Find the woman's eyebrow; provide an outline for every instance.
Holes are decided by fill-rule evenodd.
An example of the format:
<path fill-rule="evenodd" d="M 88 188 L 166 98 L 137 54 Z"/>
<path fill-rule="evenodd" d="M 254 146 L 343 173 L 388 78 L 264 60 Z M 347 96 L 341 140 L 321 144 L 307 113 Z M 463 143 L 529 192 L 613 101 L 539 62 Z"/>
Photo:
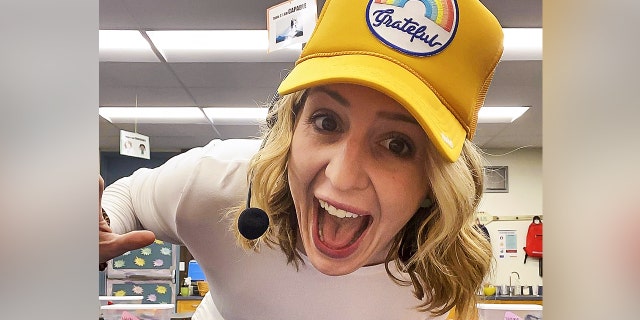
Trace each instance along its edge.
<path fill-rule="evenodd" d="M 327 88 L 323 86 L 318 86 L 320 87 L 314 87 L 308 90 L 311 92 L 318 91 L 326 94 L 336 101 L 342 105 L 346 107 L 350 107 L 350 104 L 348 100 L 340 94 L 338 92 L 328 89 Z"/>
<path fill-rule="evenodd" d="M 416 119 L 409 115 L 404 114 L 400 113 L 384 111 L 377 112 L 377 116 L 387 119 L 392 120 L 400 121 L 416 125 L 420 126 Z"/>
<path fill-rule="evenodd" d="M 342 105 L 346 107 L 350 107 L 350 103 L 346 98 L 336 91 L 327 88 L 323 86 L 314 87 L 308 90 L 309 93 L 313 93 L 315 91 L 321 92 L 326 94 L 336 101 Z M 412 116 L 400 113 L 383 111 L 381 111 L 376 114 L 380 117 L 392 120 L 400 121 L 412 124 L 419 125 L 419 123 Z"/>

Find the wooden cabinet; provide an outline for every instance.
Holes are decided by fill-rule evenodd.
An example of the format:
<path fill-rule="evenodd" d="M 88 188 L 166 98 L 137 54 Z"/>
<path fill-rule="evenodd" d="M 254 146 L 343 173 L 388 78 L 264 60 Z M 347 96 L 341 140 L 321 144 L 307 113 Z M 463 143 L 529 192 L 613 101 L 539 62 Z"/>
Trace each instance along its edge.
<path fill-rule="evenodd" d="M 498 297 L 498 298 L 493 297 L 489 298 L 482 296 L 478 298 L 478 303 L 497 304 L 530 304 L 543 305 L 542 297 L 536 296 L 511 296 L 507 298 L 502 299 Z"/>
<path fill-rule="evenodd" d="M 502 304 L 528 304 L 543 305 L 543 301 L 540 297 L 540 299 L 514 300 L 492 299 L 485 299 L 483 297 L 478 299 L 478 303 Z M 448 313 L 446 320 L 460 320 L 456 316 L 455 308 Z M 472 320 L 478 320 L 476 317 Z"/>
<path fill-rule="evenodd" d="M 543 305 L 543 301 L 541 300 L 487 300 L 483 301 L 479 301 L 482 303 L 501 304 L 530 304 Z"/>
<path fill-rule="evenodd" d="M 194 312 L 197 307 L 203 298 L 199 297 L 193 297 L 193 299 L 187 298 L 180 299 L 176 300 L 176 313 L 183 313 Z"/>

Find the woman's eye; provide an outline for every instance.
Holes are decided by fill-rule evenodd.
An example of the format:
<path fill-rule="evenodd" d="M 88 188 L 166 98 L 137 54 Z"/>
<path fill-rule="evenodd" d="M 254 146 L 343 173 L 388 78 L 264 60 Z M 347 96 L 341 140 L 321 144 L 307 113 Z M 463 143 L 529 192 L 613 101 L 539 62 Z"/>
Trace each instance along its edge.
<path fill-rule="evenodd" d="M 338 124 L 335 118 L 332 117 L 328 115 L 323 114 L 321 115 L 316 115 L 312 118 L 312 122 L 315 127 L 320 130 L 332 132 L 337 130 L 338 128 Z"/>
<path fill-rule="evenodd" d="M 400 156 L 409 156 L 412 152 L 412 148 L 410 144 L 403 139 L 394 137 L 395 138 L 390 138 L 382 141 L 382 145 L 393 153 Z"/>

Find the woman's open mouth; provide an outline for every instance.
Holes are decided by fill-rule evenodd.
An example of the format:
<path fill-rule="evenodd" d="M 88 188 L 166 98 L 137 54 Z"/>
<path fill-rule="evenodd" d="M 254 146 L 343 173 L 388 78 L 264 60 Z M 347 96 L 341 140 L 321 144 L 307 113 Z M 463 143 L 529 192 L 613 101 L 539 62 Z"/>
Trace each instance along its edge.
<path fill-rule="evenodd" d="M 354 252 L 358 247 L 367 229 L 371 223 L 372 219 L 371 215 L 360 215 L 340 209 L 334 207 L 325 201 L 318 199 L 319 205 L 317 209 L 318 214 L 314 217 L 315 222 L 313 235 L 317 250 L 332 258 L 345 258 Z"/>

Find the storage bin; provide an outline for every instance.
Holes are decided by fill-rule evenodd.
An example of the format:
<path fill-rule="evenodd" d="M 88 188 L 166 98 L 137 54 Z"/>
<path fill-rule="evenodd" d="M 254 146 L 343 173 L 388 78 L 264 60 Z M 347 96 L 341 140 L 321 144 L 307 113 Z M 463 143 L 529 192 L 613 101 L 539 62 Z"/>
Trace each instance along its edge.
<path fill-rule="evenodd" d="M 206 281 L 206 278 L 199 264 L 196 260 L 190 260 L 188 266 L 188 272 L 187 276 L 191 278 L 191 281 L 195 282 L 196 281 Z"/>
<path fill-rule="evenodd" d="M 130 295 L 139 296 L 143 296 L 142 304 L 174 304 L 177 294 L 175 289 L 176 285 L 172 279 L 141 279 L 107 279 L 106 284 L 106 295 L 115 296 L 126 296 Z"/>
<path fill-rule="evenodd" d="M 142 319 L 149 320 L 170 320 L 174 309 L 174 304 L 115 304 L 109 305 L 101 306 L 101 312 L 104 320 Z"/>
<path fill-rule="evenodd" d="M 485 304 L 479 303 L 477 305 L 479 312 L 479 320 L 542 320 L 542 306 L 534 304 Z"/>
<path fill-rule="evenodd" d="M 103 306 L 103 305 L 118 304 L 141 304 L 143 299 L 143 296 L 99 296 L 100 305 Z"/>
<path fill-rule="evenodd" d="M 209 290 L 209 286 L 207 281 L 198 281 L 197 284 L 198 291 L 200 296 L 205 296 L 206 294 Z"/>

